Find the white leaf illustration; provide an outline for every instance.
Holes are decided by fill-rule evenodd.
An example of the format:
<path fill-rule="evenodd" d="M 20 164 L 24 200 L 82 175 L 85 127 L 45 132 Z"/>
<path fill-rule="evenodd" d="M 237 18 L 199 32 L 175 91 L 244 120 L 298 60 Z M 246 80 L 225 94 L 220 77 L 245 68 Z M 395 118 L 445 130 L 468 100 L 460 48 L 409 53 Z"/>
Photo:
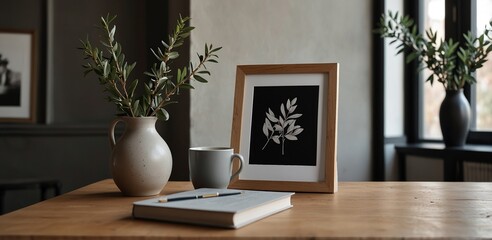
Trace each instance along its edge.
<path fill-rule="evenodd" d="M 289 119 L 293 119 L 298 118 L 302 116 L 302 114 L 294 114 L 290 116 L 289 115 Z"/>
<path fill-rule="evenodd" d="M 266 122 L 267 128 L 268 130 L 273 131 L 273 128 L 270 122 L 270 121 L 267 120 L 269 119 L 265 119 L 265 124 Z"/>
<path fill-rule="evenodd" d="M 296 120 L 290 119 L 286 121 L 285 120 L 284 126 L 287 127 L 291 125 L 292 125 L 292 123 Z"/>
<path fill-rule="evenodd" d="M 289 125 L 287 132 L 287 133 L 291 133 L 295 128 L 295 120 L 288 120 L 293 122 Z"/>
<path fill-rule="evenodd" d="M 267 121 L 263 124 L 263 128 L 262 129 L 264 134 L 268 139 L 268 130 L 267 123 L 269 123 L 269 121 Z"/>
<path fill-rule="evenodd" d="M 294 112 L 297 107 L 297 105 L 292 105 L 290 109 L 289 110 L 289 114 L 293 112 Z"/>
<path fill-rule="evenodd" d="M 295 105 L 297 101 L 297 97 L 295 98 L 291 101 L 291 105 Z"/>
<path fill-rule="evenodd" d="M 286 113 L 284 108 L 284 104 L 282 103 L 280 107 L 281 113 L 284 118 L 286 118 Z"/>
<path fill-rule="evenodd" d="M 290 135 L 288 135 L 284 136 L 289 140 L 295 141 L 299 139 L 295 136 L 293 135 L 288 134 Z"/>
<path fill-rule="evenodd" d="M 274 116 L 273 111 L 272 113 L 270 109 L 269 108 L 269 113 L 266 113 L 267 118 L 272 122 L 278 122 L 278 119 Z"/>
<path fill-rule="evenodd" d="M 273 127 L 275 131 L 281 131 L 282 130 L 282 126 L 278 125 L 280 124 L 275 124 Z"/>
<path fill-rule="evenodd" d="M 297 135 L 301 133 L 301 131 L 302 133 L 304 129 L 303 128 L 299 128 L 295 130 L 294 131 L 292 134 L 293 135 Z"/>
<path fill-rule="evenodd" d="M 275 143 L 280 144 L 279 136 L 275 135 L 277 136 L 273 136 L 273 138 L 272 138 Z"/>
<path fill-rule="evenodd" d="M 287 105 L 286 106 L 290 113 L 291 103 L 289 98 L 287 101 Z"/>

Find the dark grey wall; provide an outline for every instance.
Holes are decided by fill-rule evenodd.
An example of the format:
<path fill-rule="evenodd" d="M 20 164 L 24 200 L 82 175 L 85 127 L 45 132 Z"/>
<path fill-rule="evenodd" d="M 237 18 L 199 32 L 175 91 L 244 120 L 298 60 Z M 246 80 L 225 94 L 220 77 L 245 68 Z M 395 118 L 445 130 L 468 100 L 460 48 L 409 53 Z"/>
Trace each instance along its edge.
<path fill-rule="evenodd" d="M 108 162 L 110 154 L 107 133 L 107 129 L 116 112 L 115 107 L 104 100 L 104 94 L 95 76 L 91 74 L 84 78 L 81 65 L 85 63 L 81 51 L 76 48 L 80 46 L 79 39 L 85 39 L 88 34 L 97 43 L 100 33 L 94 26 L 99 24 L 100 17 L 109 13 L 119 15 L 115 23 L 117 27 L 117 40 L 123 45 L 123 49 L 129 62 L 138 62 L 133 76 L 142 80 L 144 71 L 148 68 L 149 48 L 157 46 L 150 40 L 167 36 L 168 17 L 177 13 L 170 8 L 182 9 L 184 15 L 188 14 L 187 4 L 153 0 L 142 1 L 98 0 L 2 0 L 0 11 L 0 28 L 34 30 L 37 35 L 37 46 L 39 94 L 38 101 L 39 114 L 38 123 L 21 125 L 5 123 L 0 124 L 0 179 L 29 178 L 55 178 L 61 180 L 63 185 L 62 191 L 66 192 L 99 180 L 111 177 Z M 186 150 L 189 144 L 189 96 L 185 95 L 181 106 L 170 110 L 173 121 L 158 124 L 158 128 L 172 150 L 175 163 L 173 168 L 172 179 L 187 180 Z M 6 192 L 6 210 L 9 211 L 37 201 L 38 191 Z M 165 26 L 158 30 L 147 26 Z M 176 137 L 176 132 L 184 135 Z"/>
<path fill-rule="evenodd" d="M 100 17 L 109 14 L 118 16 L 114 23 L 117 25 L 116 39 L 122 44 L 124 52 L 129 62 L 138 61 L 134 74 L 143 72 L 146 67 L 141 61 L 146 57 L 146 49 L 139 48 L 144 45 L 145 30 L 144 25 L 144 5 L 139 1 L 131 1 L 107 0 L 103 1 L 93 0 L 86 1 L 58 0 L 49 5 L 48 11 L 51 18 L 49 25 L 50 43 L 49 57 L 51 62 L 48 69 L 48 75 L 52 81 L 48 88 L 50 110 L 48 116 L 51 123 L 60 124 L 71 123 L 84 124 L 100 124 L 110 120 L 116 111 L 113 104 L 106 102 L 96 76 L 92 74 L 85 78 L 83 77 L 81 65 L 85 63 L 82 58 L 82 52 L 76 48 L 80 46 L 79 39 L 85 39 L 88 34 L 93 43 L 97 43 L 102 33 L 95 25 L 100 26 Z M 133 76 L 139 78 L 143 76 Z"/>

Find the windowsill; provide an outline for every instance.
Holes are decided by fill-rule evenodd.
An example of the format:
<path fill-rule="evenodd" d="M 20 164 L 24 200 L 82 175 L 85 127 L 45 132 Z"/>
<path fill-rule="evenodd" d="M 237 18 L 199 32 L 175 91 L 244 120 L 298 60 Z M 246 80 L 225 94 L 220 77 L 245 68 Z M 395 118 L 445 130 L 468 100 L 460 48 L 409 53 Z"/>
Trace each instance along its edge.
<path fill-rule="evenodd" d="M 417 143 L 415 144 L 399 144 L 395 146 L 395 148 L 399 154 L 401 154 L 432 157 L 437 158 L 441 158 L 454 157 L 459 158 L 466 157 L 468 161 L 478 160 L 483 158 L 487 158 L 492 160 L 492 145 L 467 144 L 461 147 L 452 147 L 446 148 L 443 143 Z"/>

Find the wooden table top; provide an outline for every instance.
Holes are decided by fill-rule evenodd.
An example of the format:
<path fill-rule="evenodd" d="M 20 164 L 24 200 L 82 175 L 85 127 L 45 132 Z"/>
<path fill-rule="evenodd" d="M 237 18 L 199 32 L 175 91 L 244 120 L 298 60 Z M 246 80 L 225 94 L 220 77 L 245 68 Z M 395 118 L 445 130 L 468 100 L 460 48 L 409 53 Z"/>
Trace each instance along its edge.
<path fill-rule="evenodd" d="M 247 238 L 339 238 L 343 237 L 354 238 L 492 238 L 492 183 L 438 182 L 339 182 L 339 190 L 336 194 L 298 193 L 292 197 L 293 208 L 256 222 L 236 230 L 143 220 L 133 219 L 131 215 L 132 202 L 146 198 L 140 197 L 125 197 L 121 195 L 111 179 L 95 183 L 74 191 L 22 209 L 0 216 L 0 239 L 68 239 L 72 238 L 141 239 L 232 238 L 236 237 Z M 193 189 L 190 182 L 169 182 L 162 193 L 167 194 Z"/>

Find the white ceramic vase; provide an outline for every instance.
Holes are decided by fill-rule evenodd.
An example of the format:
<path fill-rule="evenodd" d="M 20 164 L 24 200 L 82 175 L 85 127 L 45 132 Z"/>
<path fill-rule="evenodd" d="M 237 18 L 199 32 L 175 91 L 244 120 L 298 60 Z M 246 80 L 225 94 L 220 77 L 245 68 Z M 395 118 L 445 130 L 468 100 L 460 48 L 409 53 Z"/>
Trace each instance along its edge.
<path fill-rule="evenodd" d="M 115 183 L 124 195 L 129 196 L 150 196 L 159 194 L 169 180 L 172 168 L 172 157 L 170 149 L 166 143 L 156 130 L 155 125 L 157 117 L 119 117 L 112 122 L 109 132 L 109 138 L 112 151 L 110 163 L 111 172 Z M 115 141 L 114 132 L 116 125 L 122 121 L 125 125 L 125 129 L 118 141 Z"/>

